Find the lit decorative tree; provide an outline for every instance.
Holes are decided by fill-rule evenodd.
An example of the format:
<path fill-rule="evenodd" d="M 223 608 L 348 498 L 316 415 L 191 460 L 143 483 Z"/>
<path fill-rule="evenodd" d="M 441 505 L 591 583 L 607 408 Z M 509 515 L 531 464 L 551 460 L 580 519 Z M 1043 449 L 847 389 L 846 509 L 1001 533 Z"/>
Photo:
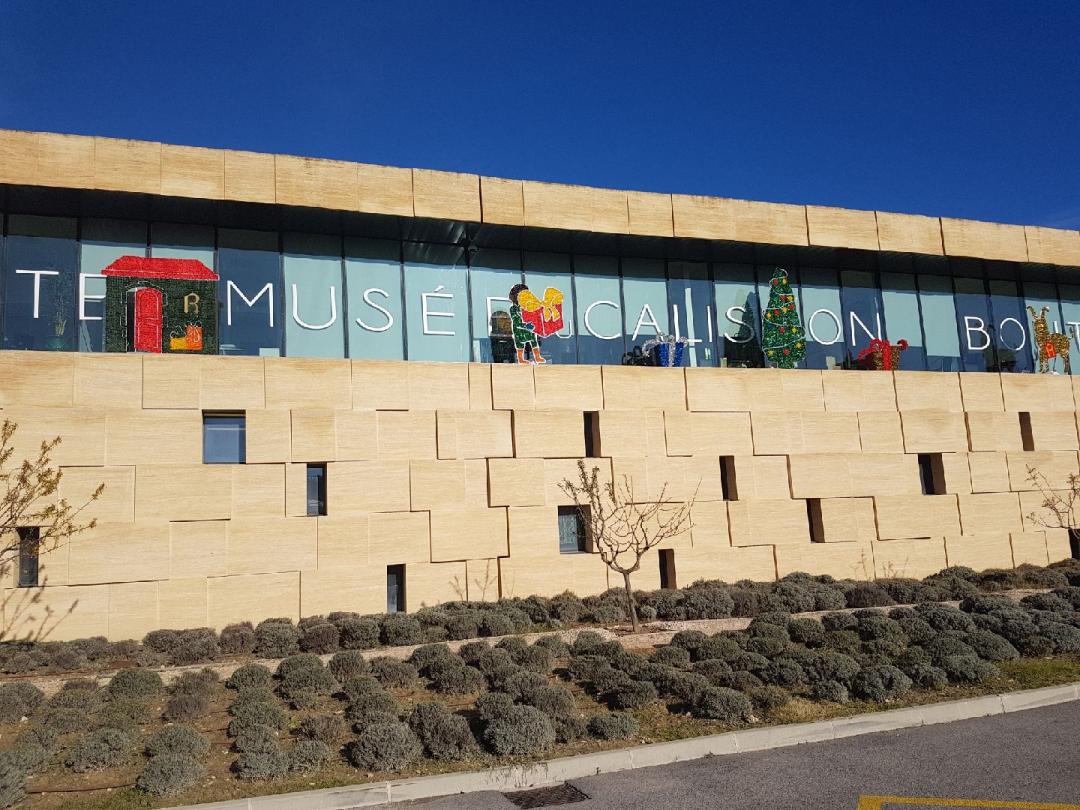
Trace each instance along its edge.
<path fill-rule="evenodd" d="M 805 337 L 786 270 L 777 267 L 771 279 L 769 301 L 764 313 L 762 340 L 762 346 L 766 359 L 772 364 L 781 368 L 793 368 L 805 357 Z"/>

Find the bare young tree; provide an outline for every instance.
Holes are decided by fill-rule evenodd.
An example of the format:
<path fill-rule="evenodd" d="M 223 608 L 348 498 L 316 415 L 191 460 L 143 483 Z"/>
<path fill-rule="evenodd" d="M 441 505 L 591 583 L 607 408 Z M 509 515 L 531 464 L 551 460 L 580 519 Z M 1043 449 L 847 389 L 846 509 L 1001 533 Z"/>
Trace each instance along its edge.
<path fill-rule="evenodd" d="M 598 467 L 587 468 L 584 461 L 578 461 L 578 481 L 564 479 L 559 486 L 576 505 L 593 550 L 609 568 L 622 575 L 633 632 L 639 632 L 639 622 L 631 584 L 631 575 L 640 569 L 642 557 L 650 550 L 690 529 L 692 525 L 690 513 L 696 496 L 696 491 L 685 503 L 668 500 L 666 483 L 656 497 L 641 501 L 635 495 L 631 479 L 625 475 L 620 482 L 601 480 Z"/>
<path fill-rule="evenodd" d="M 104 484 L 99 484 L 82 505 L 76 506 L 57 496 L 63 472 L 52 463 L 52 453 L 62 441 L 59 436 L 41 443 L 36 456 L 13 462 L 16 447 L 13 441 L 18 425 L 6 418 L 0 426 L 0 571 L 7 575 L 24 554 L 39 556 L 54 550 L 75 536 L 96 526 L 96 519 L 80 522 L 80 516 L 90 503 L 99 499 L 104 489 Z M 22 598 L 26 607 L 38 600 Z M 13 622 L 8 621 L 1 639 Z"/>
<path fill-rule="evenodd" d="M 1042 512 L 1032 512 L 1027 515 L 1029 521 L 1047 528 L 1068 530 L 1071 548 L 1075 557 L 1078 553 L 1078 545 L 1080 545 L 1080 516 L 1077 512 L 1080 505 L 1080 475 L 1071 473 L 1066 476 L 1065 489 L 1054 489 L 1046 475 L 1029 464 L 1026 468 L 1027 479 L 1043 497 Z"/>

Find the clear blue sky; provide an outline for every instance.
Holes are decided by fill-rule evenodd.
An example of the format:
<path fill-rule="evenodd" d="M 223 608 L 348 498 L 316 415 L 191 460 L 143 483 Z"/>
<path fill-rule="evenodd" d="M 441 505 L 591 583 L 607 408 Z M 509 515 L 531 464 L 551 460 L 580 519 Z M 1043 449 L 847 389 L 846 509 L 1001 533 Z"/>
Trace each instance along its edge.
<path fill-rule="evenodd" d="M 0 0 L 0 127 L 117 136 L 617 187 L 925 213 L 1080 228 L 1080 1 L 984 2 L 650 2 L 442 2 L 209 2 Z"/>

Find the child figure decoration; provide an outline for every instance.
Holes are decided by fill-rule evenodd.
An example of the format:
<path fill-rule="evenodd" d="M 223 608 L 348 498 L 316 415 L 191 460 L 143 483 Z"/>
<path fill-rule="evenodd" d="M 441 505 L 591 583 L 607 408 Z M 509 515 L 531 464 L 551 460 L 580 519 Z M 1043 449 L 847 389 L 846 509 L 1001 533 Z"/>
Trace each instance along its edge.
<path fill-rule="evenodd" d="M 555 288 L 546 288 L 543 300 L 537 298 L 525 284 L 517 284 L 510 289 L 509 297 L 511 302 L 510 313 L 513 338 L 518 363 L 530 363 L 543 364 L 547 362 L 540 352 L 540 339 L 556 333 L 563 327 L 563 293 Z"/>
<path fill-rule="evenodd" d="M 1065 374 L 1071 374 L 1069 351 L 1069 335 L 1056 332 L 1051 332 L 1047 324 L 1046 315 L 1049 311 L 1049 306 L 1043 306 L 1038 316 L 1032 307 L 1028 305 L 1027 309 L 1033 318 L 1035 335 L 1035 343 L 1038 349 L 1038 373 L 1047 373 L 1050 369 L 1050 361 L 1060 354 L 1063 360 Z"/>
<path fill-rule="evenodd" d="M 777 267 L 770 281 L 770 295 L 763 322 L 762 346 L 767 360 L 777 368 L 794 368 L 805 356 L 805 338 L 786 270 Z"/>

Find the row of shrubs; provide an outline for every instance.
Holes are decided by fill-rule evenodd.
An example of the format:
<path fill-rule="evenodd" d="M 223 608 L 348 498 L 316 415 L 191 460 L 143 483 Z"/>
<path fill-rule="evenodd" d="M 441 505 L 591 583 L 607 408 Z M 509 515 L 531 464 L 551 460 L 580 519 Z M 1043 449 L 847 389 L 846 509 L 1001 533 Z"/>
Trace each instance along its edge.
<path fill-rule="evenodd" d="M 3 673 L 62 672 L 136 664 L 143 666 L 192 665 L 229 657 L 252 655 L 278 659 L 301 652 L 324 654 L 341 650 L 364 649 L 506 635 L 568 626 L 613 624 L 629 620 L 623 589 L 613 589 L 596 596 L 579 598 L 568 592 L 549 599 L 537 596 L 486 603 L 453 602 L 407 614 L 360 615 L 346 611 L 305 618 L 298 623 L 284 618 L 230 625 L 218 633 L 208 628 L 152 631 L 141 641 L 110 642 L 100 637 L 64 642 L 0 642 L 0 669 Z M 646 621 L 752 617 L 762 613 L 820 611 L 951 600 L 1013 588 L 1057 588 L 1080 583 L 1080 561 L 1071 560 L 1043 568 L 1028 566 L 1013 570 L 991 570 L 979 573 L 962 567 L 949 568 L 922 580 L 890 579 L 866 582 L 795 573 L 771 583 L 701 581 L 680 590 L 662 590 L 636 593 L 639 617 Z"/>

